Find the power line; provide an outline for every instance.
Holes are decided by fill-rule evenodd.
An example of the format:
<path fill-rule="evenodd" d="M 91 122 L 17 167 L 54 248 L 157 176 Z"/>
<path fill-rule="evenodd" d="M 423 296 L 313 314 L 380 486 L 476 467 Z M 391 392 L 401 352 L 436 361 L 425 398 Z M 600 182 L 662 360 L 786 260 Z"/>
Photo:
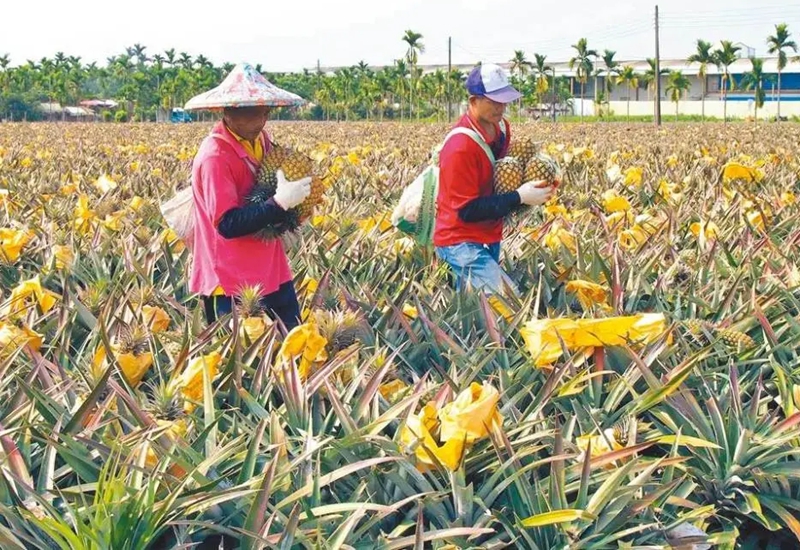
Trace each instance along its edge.
<path fill-rule="evenodd" d="M 687 23 L 669 22 L 662 25 L 663 28 L 675 30 L 690 29 L 712 29 L 727 28 L 731 25 L 728 23 L 699 23 L 697 24 Z M 738 26 L 745 27 L 751 27 L 762 26 L 769 23 L 762 21 L 750 21 L 738 24 Z"/>
<path fill-rule="evenodd" d="M 634 25 L 626 25 L 615 27 L 614 30 L 606 30 L 599 33 L 591 32 L 587 32 L 581 33 L 588 39 L 595 42 L 601 42 L 616 38 L 622 38 L 634 36 L 651 31 L 653 27 L 652 22 L 644 22 Z M 533 42 L 524 42 L 518 43 L 514 49 L 522 49 L 529 48 L 542 50 L 563 46 L 564 42 L 563 39 L 550 39 L 552 40 Z M 505 48 L 501 49 L 496 47 L 486 51 L 495 53 L 508 51 Z"/>
<path fill-rule="evenodd" d="M 753 13 L 780 12 L 797 7 L 794 3 L 790 3 L 783 5 L 765 5 L 760 3 L 747 8 L 718 9 L 712 10 L 694 9 L 687 11 L 674 11 L 670 13 L 681 13 L 686 16 L 703 15 L 710 15 L 720 17 L 730 15 L 752 15 Z"/>
<path fill-rule="evenodd" d="M 768 24 L 775 23 L 777 16 L 763 15 L 750 16 L 735 20 L 729 19 L 715 18 L 679 17 L 675 16 L 669 17 L 664 17 L 663 20 L 671 23 L 684 24 L 712 24 L 737 25 L 747 24 L 753 22 Z M 782 14 L 782 20 L 786 21 L 800 18 L 800 10 L 787 14 Z"/>
<path fill-rule="evenodd" d="M 658 22 L 660 33 L 675 37 L 675 31 L 717 30 L 734 25 L 741 28 L 773 24 L 777 21 L 792 23 L 800 19 L 800 6 L 793 3 L 779 4 L 772 3 L 765 5 L 694 11 L 672 10 L 659 10 Z M 441 59 L 445 58 L 452 63 L 454 53 L 458 52 L 461 58 L 470 56 L 469 62 L 480 60 L 502 60 L 507 63 L 515 50 L 537 53 L 546 52 L 550 60 L 568 59 L 574 56 L 574 49 L 564 38 L 553 38 L 548 40 L 519 42 L 505 46 L 494 44 L 487 47 L 477 46 L 472 42 L 461 42 L 451 35 L 447 52 L 436 44 L 426 47 L 425 56 Z M 582 29 L 579 34 L 588 40 L 590 47 L 608 43 L 611 50 L 627 39 L 643 36 L 654 31 L 655 23 L 651 16 L 634 16 L 628 19 L 614 22 L 613 26 L 605 24 L 587 31 Z M 639 51 L 634 55 L 626 56 L 617 49 L 615 57 L 623 62 L 643 61 L 649 57 Z M 629 47 L 623 46 L 623 50 L 631 51 Z M 444 64 L 438 61 L 430 64 Z"/>

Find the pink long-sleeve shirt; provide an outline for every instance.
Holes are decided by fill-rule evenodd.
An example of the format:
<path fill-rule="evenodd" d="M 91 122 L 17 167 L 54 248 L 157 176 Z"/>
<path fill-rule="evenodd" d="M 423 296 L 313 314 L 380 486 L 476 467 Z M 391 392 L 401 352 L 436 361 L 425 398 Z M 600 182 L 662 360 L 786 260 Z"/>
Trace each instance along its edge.
<path fill-rule="evenodd" d="M 229 239 L 222 237 L 217 230 L 217 225 L 227 210 L 244 205 L 246 196 L 255 184 L 258 164 L 227 129 L 223 123 L 219 121 L 201 144 L 192 164 L 192 186 L 195 205 L 195 224 L 192 240 L 193 258 L 190 279 L 190 291 L 203 295 L 224 294 L 230 296 L 237 295 L 243 285 L 260 285 L 264 295 L 271 293 L 292 278 L 291 270 L 280 238 L 266 241 L 254 236 L 247 236 Z M 269 142 L 262 133 L 264 152 L 268 150 Z"/>

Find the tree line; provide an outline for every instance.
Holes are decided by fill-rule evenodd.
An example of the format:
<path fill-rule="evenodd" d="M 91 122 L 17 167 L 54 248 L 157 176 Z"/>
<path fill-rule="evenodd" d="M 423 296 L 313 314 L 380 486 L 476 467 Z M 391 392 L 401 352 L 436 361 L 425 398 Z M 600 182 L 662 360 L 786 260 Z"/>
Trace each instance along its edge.
<path fill-rule="evenodd" d="M 171 49 L 151 55 L 146 45 L 134 44 L 119 55 L 108 58 L 104 67 L 58 51 L 53 57 L 11 66 L 10 55 L 0 55 L 0 118 L 34 120 L 43 116 L 37 105 L 44 102 L 74 105 L 85 99 L 113 99 L 120 102 L 120 109 L 104 113 L 105 118 L 119 120 L 156 120 L 159 111 L 163 114 L 183 105 L 188 99 L 218 84 L 233 67 L 231 63 L 216 65 L 203 55 L 194 56 Z M 278 112 L 276 116 L 299 117 L 320 120 L 394 119 L 401 120 L 447 120 L 449 105 L 459 105 L 466 97 L 463 84 L 467 74 L 458 69 L 424 72 L 417 62 L 425 49 L 422 34 L 408 29 L 401 38 L 405 52 L 392 65 L 375 69 L 363 60 L 352 66 L 339 68 L 332 74 L 306 69 L 298 73 L 268 73 L 258 64 L 256 69 L 277 85 L 297 93 L 309 102 L 310 107 L 298 111 Z M 573 84 L 578 84 L 581 98 L 590 79 L 594 79 L 594 102 L 601 114 L 608 106 L 613 86 L 626 86 L 630 92 L 643 86 L 649 95 L 655 86 L 656 62 L 648 58 L 649 69 L 639 73 L 630 65 L 623 66 L 615 59 L 616 51 L 591 49 L 585 37 L 571 46 L 575 52 L 568 65 L 575 73 L 575 81 L 555 75 L 544 54 L 534 53 L 531 61 L 523 50 L 516 50 L 509 61 L 513 82 L 524 95 L 514 109 L 568 104 L 574 96 Z M 706 71 L 712 65 L 721 69 L 723 101 L 735 84 L 727 69 L 738 59 L 739 47 L 728 41 L 722 41 L 717 49 L 705 40 L 697 40 L 696 50 L 687 60 L 697 63 L 705 97 Z M 786 24 L 775 25 L 775 33 L 767 37 L 768 53 L 778 56 L 777 92 L 779 101 L 781 72 L 790 60 L 788 53 L 798 51 Z M 738 84 L 754 91 L 757 109 L 764 105 L 764 84 L 774 77 L 764 73 L 763 60 L 753 58 L 751 69 Z M 679 71 L 660 70 L 666 76 L 666 94 L 676 105 L 690 87 L 690 80 Z M 602 76 L 602 89 L 597 85 Z"/>

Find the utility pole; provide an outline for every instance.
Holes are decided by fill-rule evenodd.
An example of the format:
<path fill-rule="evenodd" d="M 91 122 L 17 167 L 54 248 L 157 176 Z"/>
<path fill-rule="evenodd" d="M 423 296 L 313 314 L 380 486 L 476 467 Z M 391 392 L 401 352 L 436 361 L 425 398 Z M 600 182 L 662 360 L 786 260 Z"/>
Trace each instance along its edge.
<path fill-rule="evenodd" d="M 556 121 L 556 104 L 557 98 L 556 79 L 555 64 L 552 68 L 552 85 L 551 89 L 552 107 L 552 119 L 555 124 Z"/>
<path fill-rule="evenodd" d="M 659 42 L 659 13 L 658 4 L 655 7 L 655 97 L 655 123 L 657 127 L 661 127 L 661 74 L 660 65 Z"/>
<path fill-rule="evenodd" d="M 447 93 L 447 107 L 448 123 L 452 123 L 451 104 L 451 86 L 452 64 L 452 58 L 451 54 L 452 48 L 452 41 L 451 37 L 448 37 L 448 69 L 446 81 Z"/>

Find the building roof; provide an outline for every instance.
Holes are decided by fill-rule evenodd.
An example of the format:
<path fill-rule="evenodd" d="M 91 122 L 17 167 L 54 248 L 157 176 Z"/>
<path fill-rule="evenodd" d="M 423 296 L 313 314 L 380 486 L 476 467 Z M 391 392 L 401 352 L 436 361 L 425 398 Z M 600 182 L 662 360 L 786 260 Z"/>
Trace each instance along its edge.
<path fill-rule="evenodd" d="M 43 102 L 39 104 L 39 110 L 43 111 L 43 112 L 51 114 L 58 114 L 62 113 L 63 109 L 60 103 L 54 102 Z"/>
<path fill-rule="evenodd" d="M 88 107 L 91 108 L 95 107 L 108 108 L 114 108 L 118 106 L 118 102 L 113 100 L 101 99 L 92 99 L 81 101 L 79 104 L 84 107 Z"/>
<path fill-rule="evenodd" d="M 68 116 L 93 116 L 94 112 L 88 109 L 83 107 L 73 106 L 68 106 L 64 108 L 64 110 Z"/>

